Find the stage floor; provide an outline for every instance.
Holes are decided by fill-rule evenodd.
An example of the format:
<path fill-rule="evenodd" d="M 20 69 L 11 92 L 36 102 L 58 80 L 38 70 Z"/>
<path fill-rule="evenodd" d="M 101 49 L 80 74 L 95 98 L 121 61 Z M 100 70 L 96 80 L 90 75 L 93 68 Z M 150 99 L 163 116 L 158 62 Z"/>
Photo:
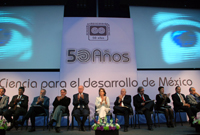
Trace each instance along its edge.
<path fill-rule="evenodd" d="M 184 123 L 182 127 L 180 123 L 179 122 L 175 128 L 167 128 L 165 124 L 161 124 L 160 127 L 154 128 L 156 127 L 152 128 L 155 130 L 151 131 L 147 130 L 147 126 L 142 124 L 139 130 L 137 126 L 134 130 L 134 128 L 129 127 L 128 132 L 123 132 L 123 126 L 121 130 L 120 128 L 119 135 L 151 135 L 149 134 L 156 135 L 200 135 L 196 131 L 195 133 L 195 128 L 191 127 L 190 126 L 188 123 Z M 36 127 L 36 131 L 34 132 L 28 132 L 24 127 L 22 131 L 20 128 L 17 132 L 14 128 L 5 135 L 37 135 L 35 134 L 42 135 L 56 135 L 54 134 L 64 135 L 68 134 L 69 135 L 95 135 L 95 132 L 91 130 L 92 131 L 88 131 L 88 127 L 86 127 L 86 131 L 85 132 L 81 131 L 78 131 L 78 128 L 74 128 L 73 132 L 71 129 L 69 131 L 65 130 L 68 128 L 64 127 L 61 127 L 61 133 L 56 133 L 54 129 L 50 131 L 46 129 L 44 132 L 42 127 Z"/>

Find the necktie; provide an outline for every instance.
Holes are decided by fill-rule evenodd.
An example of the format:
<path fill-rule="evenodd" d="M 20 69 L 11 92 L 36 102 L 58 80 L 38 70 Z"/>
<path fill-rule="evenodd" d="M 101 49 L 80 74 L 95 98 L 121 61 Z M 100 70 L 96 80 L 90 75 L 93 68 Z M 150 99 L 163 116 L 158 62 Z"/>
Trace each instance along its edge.
<path fill-rule="evenodd" d="M 185 101 L 182 95 L 180 93 L 179 95 L 183 104 L 185 104 Z"/>
<path fill-rule="evenodd" d="M 82 101 L 79 100 L 80 104 L 80 109 L 82 112 L 83 108 Z M 81 92 L 80 96 L 80 98 L 82 94 Z"/>
<path fill-rule="evenodd" d="M 145 100 L 143 96 L 142 95 L 141 97 L 144 102 Z"/>
<path fill-rule="evenodd" d="M 120 106 L 122 106 L 122 100 L 120 103 Z"/>
<path fill-rule="evenodd" d="M 2 98 L 3 97 L 0 97 L 0 102 Z"/>

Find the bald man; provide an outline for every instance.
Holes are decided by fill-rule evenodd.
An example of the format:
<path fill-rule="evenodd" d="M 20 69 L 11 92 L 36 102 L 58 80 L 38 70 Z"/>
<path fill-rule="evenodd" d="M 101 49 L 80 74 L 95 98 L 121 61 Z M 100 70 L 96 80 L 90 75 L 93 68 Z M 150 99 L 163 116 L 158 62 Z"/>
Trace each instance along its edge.
<path fill-rule="evenodd" d="M 197 112 L 200 111 L 200 94 L 197 93 L 195 88 L 194 87 L 190 87 L 189 90 L 190 94 L 186 96 L 186 99 L 189 104 L 193 107 L 194 107 Z"/>
<path fill-rule="evenodd" d="M 114 103 L 115 106 L 113 107 L 114 111 L 113 113 L 115 114 L 118 113 L 123 113 L 124 115 L 125 124 L 124 125 L 124 132 L 127 132 L 128 131 L 129 123 L 129 113 L 132 112 L 133 112 L 131 105 L 131 95 L 126 95 L 126 89 L 122 88 L 124 89 L 121 89 L 121 93 L 120 94 L 116 99 Z"/>
<path fill-rule="evenodd" d="M 46 90 L 45 89 L 41 89 L 40 91 L 40 95 L 35 97 L 34 98 L 30 108 L 29 107 L 29 111 L 25 114 L 27 115 L 24 115 L 23 119 L 19 121 L 17 121 L 17 124 L 19 124 L 23 126 L 24 122 L 30 118 L 31 120 L 31 130 L 30 128 L 29 132 L 34 132 L 35 130 L 35 118 L 37 115 L 38 114 L 45 113 L 48 117 L 49 113 L 49 99 L 46 95 L 45 97 L 46 93 Z"/>
<path fill-rule="evenodd" d="M 88 105 L 89 101 L 89 95 L 85 93 L 83 93 L 84 89 L 84 88 L 81 84 L 78 88 L 78 93 L 73 95 L 73 102 L 74 108 L 72 113 L 74 114 L 75 118 L 78 123 L 79 127 L 79 131 L 85 131 L 84 124 L 87 118 L 87 117 L 89 114 L 90 113 Z M 81 121 L 80 116 L 81 115 L 83 115 L 83 119 Z"/>

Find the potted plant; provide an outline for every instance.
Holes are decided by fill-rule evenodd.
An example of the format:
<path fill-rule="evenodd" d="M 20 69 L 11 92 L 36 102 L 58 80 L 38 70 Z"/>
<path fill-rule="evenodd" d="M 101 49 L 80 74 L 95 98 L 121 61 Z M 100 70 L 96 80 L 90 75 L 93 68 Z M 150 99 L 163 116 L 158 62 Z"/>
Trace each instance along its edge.
<path fill-rule="evenodd" d="M 194 125 L 195 123 L 195 126 L 196 132 L 200 132 L 200 117 L 196 118 L 198 117 L 195 117 L 193 123 Z"/>
<path fill-rule="evenodd" d="M 99 119 L 97 122 L 95 118 L 93 118 L 94 120 L 94 124 L 92 126 L 92 130 L 96 131 L 95 132 L 95 135 L 103 135 L 101 134 L 106 135 L 111 135 L 109 134 L 115 135 L 119 135 L 120 124 L 119 126 L 118 121 L 118 119 L 115 120 L 115 123 L 113 123 L 113 119 L 110 119 L 109 123 L 107 120 L 107 117 L 104 118 L 106 119 L 101 120 L 103 119 Z"/>
<path fill-rule="evenodd" d="M 0 135 L 5 135 L 6 131 L 7 127 L 8 129 L 7 125 L 7 121 L 4 119 L 2 120 L 0 120 Z"/>

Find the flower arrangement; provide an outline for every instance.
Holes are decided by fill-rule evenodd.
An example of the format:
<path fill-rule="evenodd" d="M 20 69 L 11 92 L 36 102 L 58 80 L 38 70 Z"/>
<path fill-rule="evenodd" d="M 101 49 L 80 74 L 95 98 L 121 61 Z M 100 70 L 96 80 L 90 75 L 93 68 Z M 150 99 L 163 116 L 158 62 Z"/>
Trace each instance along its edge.
<path fill-rule="evenodd" d="M 2 120 L 0 120 L 0 129 L 2 129 L 6 130 L 8 128 L 7 123 L 8 122 L 4 119 Z"/>
<path fill-rule="evenodd" d="M 194 124 L 199 124 L 200 126 L 200 117 L 194 117 L 193 125 Z"/>
<path fill-rule="evenodd" d="M 107 120 L 107 117 L 104 118 L 106 119 L 99 119 L 97 122 L 95 118 L 93 118 L 94 122 L 94 124 L 92 126 L 92 130 L 102 130 L 100 131 L 107 130 L 107 131 L 110 130 L 116 130 L 120 129 L 120 125 L 118 123 L 118 119 L 115 120 L 115 123 L 113 123 L 113 119 L 110 119 L 109 123 Z"/>

